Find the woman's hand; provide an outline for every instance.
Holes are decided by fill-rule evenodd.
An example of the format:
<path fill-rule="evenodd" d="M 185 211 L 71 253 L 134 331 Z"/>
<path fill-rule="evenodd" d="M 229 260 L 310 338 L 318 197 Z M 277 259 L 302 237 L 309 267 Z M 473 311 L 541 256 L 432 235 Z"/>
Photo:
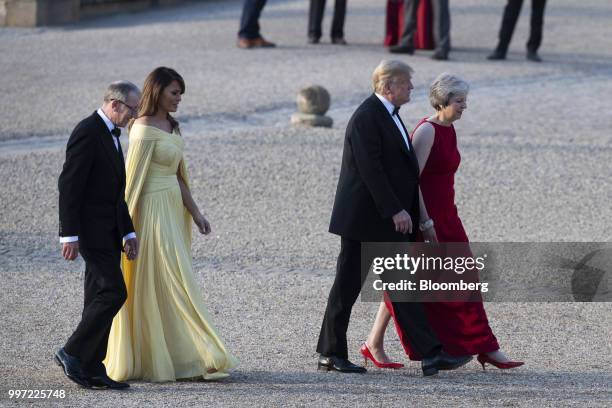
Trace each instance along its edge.
<path fill-rule="evenodd" d="M 432 227 L 422 232 L 423 237 L 425 241 L 433 243 L 437 243 L 438 241 L 436 233 L 435 228 L 433 225 Z"/>
<path fill-rule="evenodd" d="M 194 217 L 194 221 L 196 225 L 197 225 L 200 232 L 201 233 L 206 235 L 210 233 L 211 232 L 211 228 L 210 224 L 207 220 L 202 214 L 198 214 L 198 216 Z"/>

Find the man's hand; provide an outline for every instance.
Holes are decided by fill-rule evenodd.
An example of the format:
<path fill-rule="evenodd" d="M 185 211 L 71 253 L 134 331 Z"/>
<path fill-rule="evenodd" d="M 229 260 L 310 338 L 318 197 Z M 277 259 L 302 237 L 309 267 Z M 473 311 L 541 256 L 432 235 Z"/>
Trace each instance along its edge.
<path fill-rule="evenodd" d="M 78 241 L 73 241 L 75 242 L 66 242 L 62 244 L 62 255 L 64 259 L 72 261 L 73 260 L 77 258 L 79 253 L 79 245 Z"/>
<path fill-rule="evenodd" d="M 403 210 L 393 216 L 392 218 L 395 225 L 395 230 L 403 234 L 412 233 L 412 221 L 410 215 L 404 210 Z"/>
<path fill-rule="evenodd" d="M 422 232 L 423 237 L 425 241 L 433 243 L 437 243 L 438 242 L 437 235 L 435 229 L 436 228 L 432 226 L 432 227 Z"/>
<path fill-rule="evenodd" d="M 128 260 L 135 260 L 138 254 L 138 242 L 137 238 L 132 238 L 127 240 L 126 241 L 124 245 L 124 250 L 126 254 L 126 256 Z"/>

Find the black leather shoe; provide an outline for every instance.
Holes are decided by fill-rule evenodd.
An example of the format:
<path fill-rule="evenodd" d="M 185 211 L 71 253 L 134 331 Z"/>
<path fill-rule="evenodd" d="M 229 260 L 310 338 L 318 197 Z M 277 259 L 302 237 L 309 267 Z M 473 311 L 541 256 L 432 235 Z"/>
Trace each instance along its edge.
<path fill-rule="evenodd" d="M 436 51 L 431 57 L 431 59 L 436 60 L 448 60 L 448 52 L 442 51 Z"/>
<path fill-rule="evenodd" d="M 347 45 L 347 44 L 346 40 L 342 37 L 332 37 L 331 39 L 331 43 L 337 45 Z"/>
<path fill-rule="evenodd" d="M 88 378 L 93 388 L 97 388 L 120 389 L 124 389 L 129 388 L 129 384 L 124 382 L 118 382 L 113 380 L 105 373 L 103 374 L 99 374 Z"/>
<path fill-rule="evenodd" d="M 497 50 L 495 50 L 486 58 L 489 60 L 504 60 L 506 57 L 507 56 L 503 53 Z"/>
<path fill-rule="evenodd" d="M 429 376 L 437 374 L 439 370 L 454 370 L 464 365 L 472 360 L 472 356 L 465 356 L 455 357 L 451 356 L 444 351 L 440 351 L 436 356 L 422 359 L 422 370 L 424 376 Z"/>
<path fill-rule="evenodd" d="M 63 349 L 65 348 L 60 348 L 56 353 L 54 358 L 56 363 L 62 368 L 64 373 L 70 380 L 83 387 L 87 388 L 91 388 L 91 384 L 88 379 L 84 374 L 82 370 L 82 365 L 78 358 L 70 355 Z"/>
<path fill-rule="evenodd" d="M 542 60 L 540 56 L 534 51 L 528 51 L 526 56 L 527 60 L 534 62 L 542 62 Z"/>
<path fill-rule="evenodd" d="M 393 46 L 389 46 L 389 52 L 391 53 L 395 53 L 410 54 L 410 55 L 414 54 L 414 48 L 413 46 L 405 45 L 397 45 Z"/>
<path fill-rule="evenodd" d="M 130 388 L 128 383 L 114 381 L 107 375 L 106 371 L 106 367 L 100 362 L 95 365 L 87 370 L 84 370 L 84 374 L 88 376 L 87 377 L 93 388 L 108 389 L 121 389 Z"/>
<path fill-rule="evenodd" d="M 329 356 L 329 357 L 321 355 L 318 361 L 318 370 L 325 371 L 336 371 L 344 373 L 366 373 L 367 371 L 364 367 L 353 364 L 349 360 L 342 358 L 334 356 Z"/>
<path fill-rule="evenodd" d="M 311 44 L 318 44 L 320 41 L 320 37 L 313 36 L 309 36 L 308 39 L 308 43 Z"/>

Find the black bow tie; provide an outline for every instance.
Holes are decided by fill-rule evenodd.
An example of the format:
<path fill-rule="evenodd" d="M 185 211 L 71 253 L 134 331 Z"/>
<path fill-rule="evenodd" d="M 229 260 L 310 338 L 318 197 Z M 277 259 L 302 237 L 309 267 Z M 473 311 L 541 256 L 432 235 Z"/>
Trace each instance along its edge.
<path fill-rule="evenodd" d="M 111 134 L 115 137 L 119 138 L 121 134 L 121 132 L 120 128 L 116 127 L 115 127 L 111 130 Z"/>
<path fill-rule="evenodd" d="M 395 106 L 393 112 L 392 111 L 392 116 L 397 115 L 398 115 L 400 108 L 401 107 Z"/>

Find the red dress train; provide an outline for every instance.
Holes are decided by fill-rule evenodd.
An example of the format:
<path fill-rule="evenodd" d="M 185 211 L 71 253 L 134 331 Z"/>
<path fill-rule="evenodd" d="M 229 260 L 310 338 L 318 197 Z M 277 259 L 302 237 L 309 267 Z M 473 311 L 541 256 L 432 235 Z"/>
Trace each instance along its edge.
<path fill-rule="evenodd" d="M 454 176 L 460 164 L 460 156 L 457 146 L 456 134 L 453 126 L 448 127 L 429 122 L 435 127 L 435 136 L 431 151 L 420 178 L 420 187 L 429 216 L 433 219 L 439 242 L 469 242 L 457 211 L 454 199 Z M 452 355 L 472 355 L 494 351 L 499 349 L 498 343 L 490 327 L 482 302 L 431 302 L 423 303 L 429 323 L 436 334 L 445 351 Z M 403 347 L 411 360 L 419 360 L 420 356 L 414 352 L 398 330 Z M 385 295 L 385 302 L 389 311 L 393 316 L 393 308 Z M 423 119 L 414 130 L 427 121 Z"/>

